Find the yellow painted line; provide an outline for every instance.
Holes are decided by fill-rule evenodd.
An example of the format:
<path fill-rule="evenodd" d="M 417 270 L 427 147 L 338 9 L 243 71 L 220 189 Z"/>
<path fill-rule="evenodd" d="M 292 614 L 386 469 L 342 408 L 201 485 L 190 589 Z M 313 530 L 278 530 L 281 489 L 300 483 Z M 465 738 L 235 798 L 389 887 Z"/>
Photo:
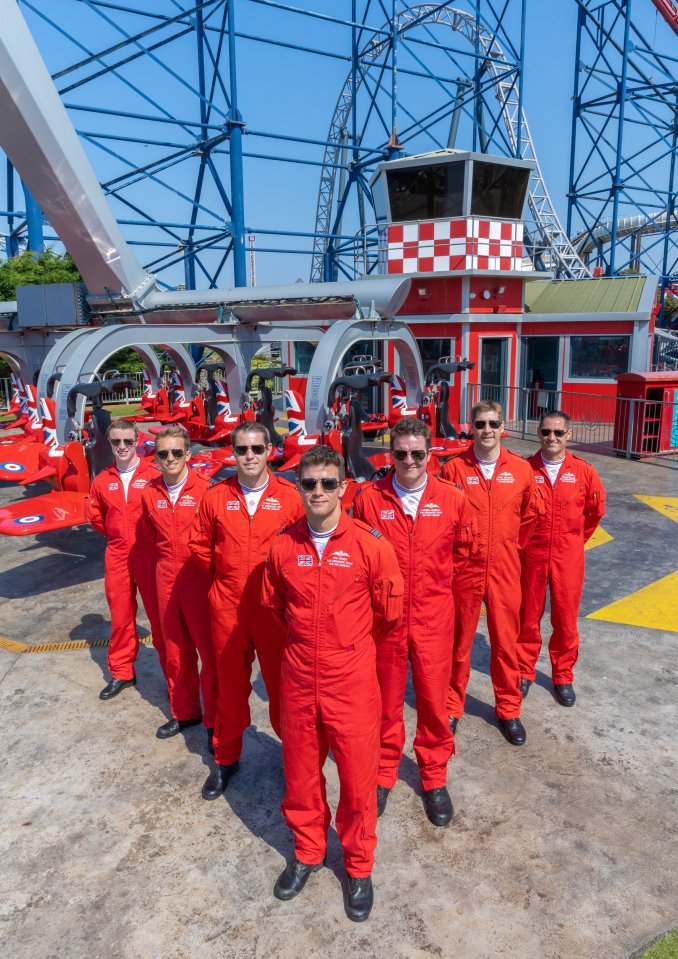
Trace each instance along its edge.
<path fill-rule="evenodd" d="M 0 648 L 13 653 L 30 653 L 78 650 L 92 648 L 103 648 L 109 646 L 109 639 L 104 639 L 73 641 L 57 643 L 31 644 L 14 641 L 0 636 Z M 146 636 L 139 639 L 140 643 L 144 645 L 152 645 L 152 636 Z"/>
<path fill-rule="evenodd" d="M 587 618 L 678 633 L 678 570 L 637 591 L 590 614 Z"/>
<path fill-rule="evenodd" d="M 678 523 L 678 497 L 647 496 L 645 495 L 634 494 L 635 498 Z"/>
<path fill-rule="evenodd" d="M 606 531 L 599 525 L 585 545 L 584 550 L 589 550 L 609 542 L 613 541 L 614 537 Z"/>

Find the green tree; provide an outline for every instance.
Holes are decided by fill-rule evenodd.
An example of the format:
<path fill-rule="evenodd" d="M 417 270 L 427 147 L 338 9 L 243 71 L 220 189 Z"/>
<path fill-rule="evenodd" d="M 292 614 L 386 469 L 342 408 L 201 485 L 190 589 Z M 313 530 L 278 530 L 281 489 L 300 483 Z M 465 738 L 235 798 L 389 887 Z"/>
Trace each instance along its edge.
<path fill-rule="evenodd" d="M 16 286 L 56 283 L 66 283 L 79 281 L 82 277 L 69 253 L 59 254 L 48 248 L 44 253 L 36 257 L 30 251 L 26 251 L 0 264 L 0 301 L 10 301 L 16 299 Z"/>
<path fill-rule="evenodd" d="M 39 284 L 77 282 L 82 278 L 72 258 L 68 253 L 59 254 L 48 248 L 44 253 L 36 257 L 32 252 L 26 251 L 0 264 L 0 301 L 12 301 L 16 299 L 16 287 Z M 8 377 L 10 370 L 6 362 L 0 356 L 0 378 Z"/>

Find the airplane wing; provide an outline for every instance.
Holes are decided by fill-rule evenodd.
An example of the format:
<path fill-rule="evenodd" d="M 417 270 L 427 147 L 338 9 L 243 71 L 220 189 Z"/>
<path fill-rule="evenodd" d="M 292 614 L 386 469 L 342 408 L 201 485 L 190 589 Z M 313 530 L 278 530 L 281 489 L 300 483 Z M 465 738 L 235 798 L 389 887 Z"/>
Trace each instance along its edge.
<path fill-rule="evenodd" d="M 0 446 L 0 480 L 17 483 L 26 478 L 33 475 L 38 469 L 40 452 L 44 447 L 40 444 L 31 441 L 10 446 Z"/>
<path fill-rule="evenodd" d="M 86 495 L 81 493 L 55 491 L 35 497 L 28 498 L 4 507 L 0 507 L 0 534 L 18 536 L 24 536 L 86 523 L 85 511 Z"/>

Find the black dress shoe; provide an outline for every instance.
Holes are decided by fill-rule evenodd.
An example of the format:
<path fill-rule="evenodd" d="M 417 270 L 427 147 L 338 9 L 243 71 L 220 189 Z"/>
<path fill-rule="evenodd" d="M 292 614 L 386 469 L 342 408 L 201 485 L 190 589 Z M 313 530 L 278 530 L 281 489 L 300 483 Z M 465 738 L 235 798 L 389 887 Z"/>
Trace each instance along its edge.
<path fill-rule="evenodd" d="M 576 700 L 576 695 L 574 690 L 572 684 L 554 684 L 553 688 L 555 697 L 561 706 L 570 707 L 574 705 Z"/>
<path fill-rule="evenodd" d="M 449 718 L 449 727 L 454 736 L 456 734 L 457 726 L 460 718 L 451 716 Z"/>
<path fill-rule="evenodd" d="M 369 917 L 373 904 L 373 890 L 371 877 L 357 878 L 349 876 L 345 900 L 345 911 L 348 918 L 355 922 L 362 922 Z"/>
<path fill-rule="evenodd" d="M 287 865 L 276 881 L 274 888 L 274 896 L 281 901 L 287 901 L 296 897 L 303 889 L 311 873 L 320 870 L 325 863 L 324 858 L 321 863 L 309 865 L 301 862 L 294 857 Z"/>
<path fill-rule="evenodd" d="M 521 677 L 520 682 L 520 688 L 521 696 L 523 700 L 527 698 L 532 681 L 526 678 Z"/>
<path fill-rule="evenodd" d="M 523 745 L 526 741 L 526 732 L 519 718 L 503 719 L 499 717 L 498 722 L 501 730 L 510 744 L 518 746 Z"/>
<path fill-rule="evenodd" d="M 137 681 L 135 676 L 129 680 L 122 680 L 114 677 L 109 682 L 100 692 L 99 697 L 102 700 L 108 700 L 118 695 L 123 689 L 130 687 L 135 686 Z"/>
<path fill-rule="evenodd" d="M 187 728 L 198 725 L 202 722 L 202 717 L 198 717 L 190 720 L 180 720 L 173 718 L 158 728 L 156 732 L 156 737 L 160 739 L 168 739 L 178 734 Z"/>
<path fill-rule="evenodd" d="M 207 746 L 208 752 L 212 755 L 214 755 L 213 736 L 214 732 L 213 728 L 206 728 L 207 734 Z"/>
<path fill-rule="evenodd" d="M 230 779 L 239 770 L 239 760 L 229 765 L 223 765 L 217 764 L 206 780 L 202 788 L 202 795 L 205 800 L 216 800 L 222 795 Z"/>
<path fill-rule="evenodd" d="M 424 803 L 425 811 L 430 822 L 436 826 L 447 826 L 452 819 L 453 813 L 453 807 L 452 802 L 446 787 L 439 787 L 423 791 Z"/>
<path fill-rule="evenodd" d="M 381 817 L 385 811 L 390 791 L 390 788 L 379 785 L 377 787 L 377 809 L 378 817 Z"/>

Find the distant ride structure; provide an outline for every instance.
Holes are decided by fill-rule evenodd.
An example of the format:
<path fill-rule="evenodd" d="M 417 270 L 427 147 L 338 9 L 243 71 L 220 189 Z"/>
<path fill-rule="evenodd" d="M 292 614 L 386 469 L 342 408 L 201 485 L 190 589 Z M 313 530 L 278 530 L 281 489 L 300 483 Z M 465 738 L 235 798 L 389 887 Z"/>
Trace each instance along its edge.
<path fill-rule="evenodd" d="M 678 21 L 675 0 L 632 0 L 575 0 L 578 16 L 567 224 L 562 225 L 542 173 L 523 105 L 526 0 L 406 3 L 401 0 L 349 0 L 329 10 L 261 0 L 181 0 L 129 5 L 108 0 L 67 0 L 57 7 L 46 0 L 18 0 L 128 243 L 136 249 L 143 266 L 163 287 L 245 286 L 256 254 L 260 272 L 267 256 L 309 257 L 311 281 L 346 279 L 377 269 L 379 234 L 369 182 L 381 160 L 455 147 L 533 162 L 525 227 L 525 252 L 536 268 L 565 279 L 638 270 L 661 274 L 663 292 L 676 273 L 674 190 L 676 79 L 672 58 L 656 52 L 649 25 L 652 8 L 667 37 Z M 8 162 L 5 176 L 4 243 L 7 256 L 54 239 L 37 203 Z M 272 45 L 288 57 L 291 70 L 303 76 L 310 95 L 281 111 L 255 101 L 248 80 L 265 75 Z M 296 191 L 302 181 L 305 200 L 292 222 L 287 211 L 274 215 L 282 194 Z M 250 199 L 254 191 L 272 194 L 264 220 Z M 312 93 L 337 89 L 334 111 Z M 270 89 L 287 91 L 286 76 L 271 77 Z M 319 183 L 313 220 L 311 184 L 317 174 Z"/>
<path fill-rule="evenodd" d="M 660 274 L 660 302 L 678 276 L 678 239 L 676 211 L 676 151 L 678 143 L 678 81 L 677 62 L 678 7 L 673 0 L 652 0 L 656 16 L 649 4 L 638 0 L 577 0 L 577 24 L 567 222 L 567 232 L 579 254 L 596 273 L 611 276 L 627 273 Z"/>

